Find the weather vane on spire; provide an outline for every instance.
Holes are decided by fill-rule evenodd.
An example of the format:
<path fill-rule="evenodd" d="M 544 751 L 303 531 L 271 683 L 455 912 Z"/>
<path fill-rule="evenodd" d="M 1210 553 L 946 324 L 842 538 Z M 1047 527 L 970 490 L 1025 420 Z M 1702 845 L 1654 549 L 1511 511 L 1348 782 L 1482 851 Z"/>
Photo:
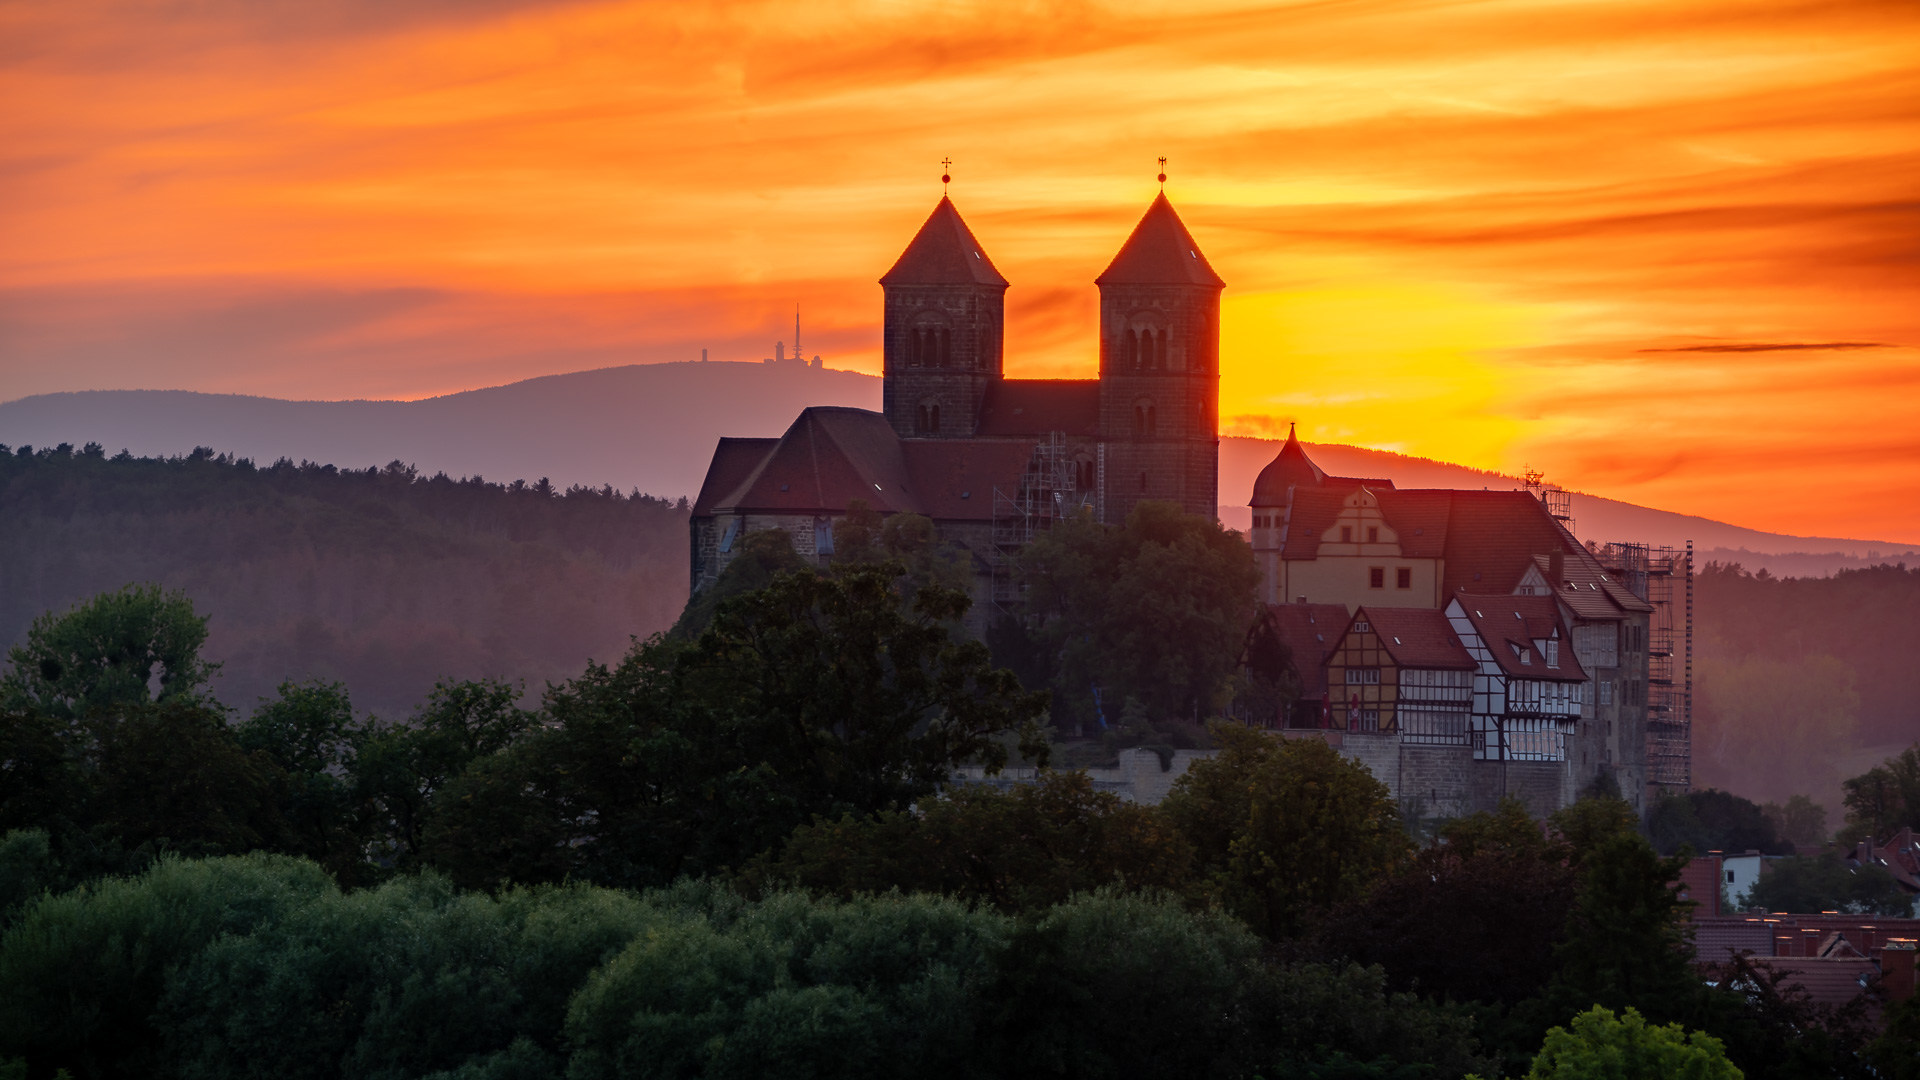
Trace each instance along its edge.
<path fill-rule="evenodd" d="M 1164 191 L 1164 185 L 1167 179 L 1166 170 L 1166 164 L 1168 159 L 1164 156 L 1158 157 L 1158 162 L 1160 169 L 1157 179 L 1161 186 L 1162 193 Z"/>
<path fill-rule="evenodd" d="M 947 194 L 947 187 L 951 179 L 950 174 L 951 158 L 943 158 L 942 164 L 943 166 L 943 173 L 941 177 L 941 181 L 943 185 L 943 195 Z"/>

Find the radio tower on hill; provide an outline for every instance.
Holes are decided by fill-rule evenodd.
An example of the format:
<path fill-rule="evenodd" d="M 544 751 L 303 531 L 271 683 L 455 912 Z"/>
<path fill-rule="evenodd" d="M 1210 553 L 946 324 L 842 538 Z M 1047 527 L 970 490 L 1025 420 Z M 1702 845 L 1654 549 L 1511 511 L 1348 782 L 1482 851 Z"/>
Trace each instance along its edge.
<path fill-rule="evenodd" d="M 801 334 L 799 306 L 796 302 L 794 324 L 794 347 L 792 357 L 787 356 L 784 342 L 776 341 L 775 355 L 762 361 L 768 364 L 786 363 L 790 359 L 801 363 L 813 369 L 820 369 L 824 367 L 821 357 L 816 354 L 808 364 L 801 346 Z"/>

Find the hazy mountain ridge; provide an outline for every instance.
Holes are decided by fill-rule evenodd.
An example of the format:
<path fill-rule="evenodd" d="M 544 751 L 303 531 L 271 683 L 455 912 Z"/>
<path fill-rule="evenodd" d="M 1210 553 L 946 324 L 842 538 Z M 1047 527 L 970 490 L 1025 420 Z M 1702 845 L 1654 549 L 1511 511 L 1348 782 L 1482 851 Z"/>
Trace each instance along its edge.
<path fill-rule="evenodd" d="M 0 403 L 0 443 L 39 446 L 94 443 L 144 456 L 182 455 L 206 445 L 265 464 L 283 457 L 360 468 L 401 461 L 429 473 L 602 486 L 674 498 L 696 492 L 718 436 L 777 436 L 806 405 L 880 408 L 881 380 L 872 376 L 787 363 L 687 362 L 607 368 L 546 377 L 415 401 L 298 401 L 180 391 L 92 391 L 41 395 Z M 1700 561 L 1735 561 L 1780 575 L 1822 574 L 1897 558 L 1917 558 L 1908 545 L 1844 538 L 1785 536 L 1578 493 L 1574 494 L 1575 531 L 1584 538 L 1675 545 L 1694 540 Z M 1515 487 L 1518 479 L 1443 462 L 1351 446 L 1309 444 L 1316 461 L 1334 474 L 1385 477 L 1404 487 Z M 1278 449 L 1271 440 L 1231 437 L 1222 439 L 1219 503 L 1223 523 L 1244 529 L 1251 519 L 1245 501 L 1255 476 Z"/>

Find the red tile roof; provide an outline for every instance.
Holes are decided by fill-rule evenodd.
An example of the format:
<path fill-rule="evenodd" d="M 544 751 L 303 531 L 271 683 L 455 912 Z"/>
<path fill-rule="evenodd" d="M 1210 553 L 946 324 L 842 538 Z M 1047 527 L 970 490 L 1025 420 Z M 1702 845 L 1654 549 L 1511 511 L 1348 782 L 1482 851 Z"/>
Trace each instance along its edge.
<path fill-rule="evenodd" d="M 1281 604 L 1269 606 L 1277 631 L 1288 646 L 1302 683 L 1301 691 L 1303 699 L 1318 699 L 1325 690 L 1325 660 L 1337 643 L 1349 623 L 1349 614 L 1342 604 Z"/>
<path fill-rule="evenodd" d="M 991 520 L 994 486 L 1010 492 L 1018 484 L 1033 451 L 1034 440 L 905 440 L 901 444 L 919 507 L 918 512 L 937 520 Z"/>
<path fill-rule="evenodd" d="M 1781 984 L 1782 988 L 1803 987 L 1814 1002 L 1830 1006 L 1843 1006 L 1865 991 L 1869 982 L 1879 973 L 1876 965 L 1868 959 L 1834 959 L 1770 957 L 1756 960 L 1756 965 L 1788 974 Z"/>
<path fill-rule="evenodd" d="M 741 438 L 721 437 L 700 491 L 692 506 L 691 515 L 702 516 L 710 513 L 716 502 L 732 494 L 767 456 L 780 440 L 776 438 Z"/>
<path fill-rule="evenodd" d="M 713 508 L 774 513 L 823 513 L 843 511 L 852 499 L 863 499 L 878 512 L 920 512 L 898 438 L 882 414 L 859 409 L 815 406 L 805 409 L 746 479 L 731 494 L 716 500 Z"/>
<path fill-rule="evenodd" d="M 1576 682 L 1585 681 L 1587 676 L 1577 659 L 1553 598 L 1546 596 L 1463 594 L 1450 598 L 1459 603 L 1469 621 L 1508 676 L 1535 680 Z M 1559 629 L 1558 667 L 1549 667 L 1534 645 L 1535 640 L 1547 638 Z M 1530 663 L 1522 664 L 1514 646 L 1528 650 Z"/>
<path fill-rule="evenodd" d="M 1915 837 L 1911 828 L 1904 827 L 1884 841 L 1874 843 L 1870 856 L 1874 864 L 1888 871 L 1902 888 L 1909 893 L 1920 892 L 1920 843 Z M 1854 864 L 1859 865 L 1869 857 L 1864 844 L 1857 844 L 1845 857 Z"/>
<path fill-rule="evenodd" d="M 1225 283 L 1213 270 L 1163 192 L 1157 196 L 1111 263 L 1096 280 L 1096 285 L 1123 284 L 1190 284 L 1223 288 Z"/>
<path fill-rule="evenodd" d="M 1399 667 L 1421 669 L 1470 670 L 1478 666 L 1453 630 L 1443 611 L 1429 608 L 1388 608 L 1363 607 L 1354 615 L 1353 622 L 1366 621 L 1382 647 Z"/>
<path fill-rule="evenodd" d="M 943 197 L 894 265 L 879 281 L 885 285 L 973 284 L 1006 287 L 1009 283 L 997 270 L 950 200 Z"/>
<path fill-rule="evenodd" d="M 1074 435 L 1094 435 L 1098 433 L 1100 397 L 1099 380 L 1010 380 L 1002 379 L 988 384 L 977 433 L 980 438 L 1046 434 L 1056 431 Z"/>
<path fill-rule="evenodd" d="M 840 515 L 855 498 L 882 513 L 919 513 L 938 520 L 991 521 L 995 486 L 1009 491 L 1019 484 L 1035 445 L 1034 439 L 952 440 L 900 440 L 881 414 L 842 407 L 808 407 L 780 439 L 722 439 L 693 513 L 731 512 Z"/>

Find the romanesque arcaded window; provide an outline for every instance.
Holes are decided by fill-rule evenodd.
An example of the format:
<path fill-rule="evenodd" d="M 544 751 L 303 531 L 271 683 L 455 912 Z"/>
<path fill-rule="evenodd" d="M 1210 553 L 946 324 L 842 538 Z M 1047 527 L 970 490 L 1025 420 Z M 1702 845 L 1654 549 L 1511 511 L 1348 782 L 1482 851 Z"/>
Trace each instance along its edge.
<path fill-rule="evenodd" d="M 914 427 L 916 434 L 929 435 L 938 434 L 940 427 L 940 409 L 937 400 L 920 403 L 916 411 Z"/>
<path fill-rule="evenodd" d="M 1150 437 L 1156 434 L 1157 424 L 1154 404 L 1150 401 L 1142 401 L 1135 404 L 1135 414 L 1134 433 L 1136 437 Z"/>

